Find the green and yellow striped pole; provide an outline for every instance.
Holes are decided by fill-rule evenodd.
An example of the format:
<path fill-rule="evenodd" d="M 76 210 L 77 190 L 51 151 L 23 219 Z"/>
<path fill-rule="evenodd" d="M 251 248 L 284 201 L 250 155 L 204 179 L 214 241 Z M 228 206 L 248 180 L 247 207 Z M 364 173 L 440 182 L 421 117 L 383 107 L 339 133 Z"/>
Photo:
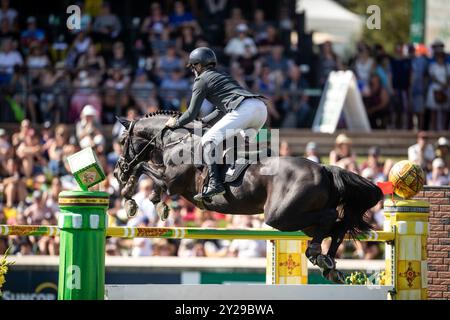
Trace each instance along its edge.
<path fill-rule="evenodd" d="M 60 256 L 59 269 L 58 300 L 104 300 L 105 268 L 105 250 L 107 219 L 106 212 L 109 202 L 109 195 L 104 192 L 74 191 L 64 191 L 59 194 L 59 206 L 61 211 L 58 220 L 58 226 L 60 230 Z"/>

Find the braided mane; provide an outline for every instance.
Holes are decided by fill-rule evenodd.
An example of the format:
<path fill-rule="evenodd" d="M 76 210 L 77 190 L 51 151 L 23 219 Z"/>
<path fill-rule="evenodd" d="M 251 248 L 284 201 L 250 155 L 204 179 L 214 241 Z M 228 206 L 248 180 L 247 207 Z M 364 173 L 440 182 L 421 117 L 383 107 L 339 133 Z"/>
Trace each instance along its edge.
<path fill-rule="evenodd" d="M 160 115 L 164 115 L 175 116 L 183 114 L 179 111 L 171 110 L 159 110 L 154 112 L 145 114 L 143 117 L 144 118 L 149 118 L 154 117 Z M 197 117 L 195 120 L 196 121 L 201 121 L 201 119 Z"/>

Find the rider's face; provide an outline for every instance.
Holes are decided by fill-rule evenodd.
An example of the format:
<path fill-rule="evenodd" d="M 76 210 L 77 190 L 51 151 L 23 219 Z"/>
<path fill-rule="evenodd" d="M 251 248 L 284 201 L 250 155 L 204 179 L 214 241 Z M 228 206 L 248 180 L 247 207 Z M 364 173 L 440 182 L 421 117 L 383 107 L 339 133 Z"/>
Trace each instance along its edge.
<path fill-rule="evenodd" d="M 195 77 L 198 77 L 199 73 L 200 75 L 200 71 L 201 65 L 200 64 L 196 64 L 191 66 L 191 71 L 194 73 Z"/>

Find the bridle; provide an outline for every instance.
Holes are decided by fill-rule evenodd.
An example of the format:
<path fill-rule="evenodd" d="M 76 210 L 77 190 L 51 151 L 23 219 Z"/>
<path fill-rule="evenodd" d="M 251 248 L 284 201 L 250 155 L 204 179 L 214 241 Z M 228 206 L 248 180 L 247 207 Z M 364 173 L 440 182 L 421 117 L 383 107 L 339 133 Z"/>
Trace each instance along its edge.
<path fill-rule="evenodd" d="M 133 143 L 131 142 L 133 133 L 134 125 L 140 120 L 135 120 L 137 121 L 132 121 L 127 131 L 127 136 L 128 134 L 127 140 L 124 145 L 124 155 L 119 157 L 118 164 L 122 174 L 127 174 L 130 169 L 138 162 L 141 157 L 148 149 L 153 143 L 158 136 L 161 135 L 161 144 L 163 140 L 164 131 L 169 128 L 164 127 L 151 138 L 142 149 L 139 153 L 136 153 Z M 134 157 L 129 161 L 126 160 L 126 155 L 130 147 L 131 147 Z M 161 147 L 164 148 L 164 146 Z"/>

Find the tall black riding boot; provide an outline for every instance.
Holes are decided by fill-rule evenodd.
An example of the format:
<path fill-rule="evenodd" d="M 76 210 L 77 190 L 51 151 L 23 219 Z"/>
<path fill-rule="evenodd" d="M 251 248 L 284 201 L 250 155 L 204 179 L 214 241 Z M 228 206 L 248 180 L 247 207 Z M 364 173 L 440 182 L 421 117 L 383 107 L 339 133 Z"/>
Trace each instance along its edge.
<path fill-rule="evenodd" d="M 217 164 L 212 164 L 207 166 L 208 168 L 208 172 L 209 180 L 207 188 L 201 193 L 200 193 L 195 196 L 194 195 L 194 200 L 199 201 L 206 198 L 210 198 L 216 195 L 220 195 L 225 193 L 225 189 L 223 185 L 221 180 L 219 168 Z"/>

